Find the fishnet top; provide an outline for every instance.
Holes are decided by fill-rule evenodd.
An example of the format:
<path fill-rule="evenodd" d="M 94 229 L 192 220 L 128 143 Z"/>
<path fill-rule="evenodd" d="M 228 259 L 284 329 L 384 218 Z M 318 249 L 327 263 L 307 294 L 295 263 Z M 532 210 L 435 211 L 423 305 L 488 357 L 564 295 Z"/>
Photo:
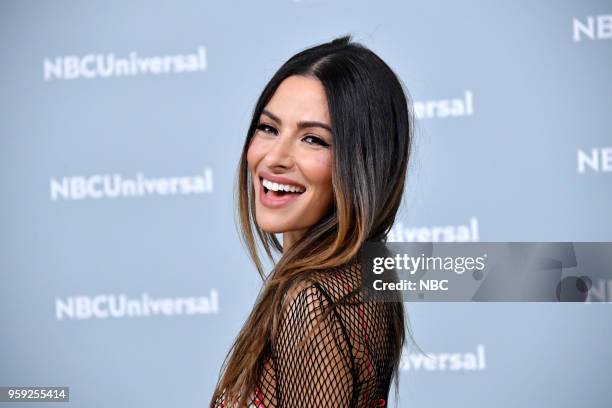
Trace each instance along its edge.
<path fill-rule="evenodd" d="M 361 276 L 359 263 L 355 262 L 342 267 L 318 273 L 314 283 L 308 285 L 289 300 L 280 320 L 277 336 L 271 341 L 269 349 L 262 359 L 263 373 L 250 398 L 249 408 L 308 407 L 386 407 L 391 380 L 393 363 L 398 356 L 394 356 L 393 343 L 395 335 L 392 326 L 392 304 L 365 300 L 362 291 L 347 304 L 340 305 L 315 329 L 302 347 L 298 347 L 299 342 L 311 328 L 316 326 L 317 318 L 334 302 L 354 289 L 360 288 Z M 215 403 L 215 407 L 227 408 L 223 394 Z"/>

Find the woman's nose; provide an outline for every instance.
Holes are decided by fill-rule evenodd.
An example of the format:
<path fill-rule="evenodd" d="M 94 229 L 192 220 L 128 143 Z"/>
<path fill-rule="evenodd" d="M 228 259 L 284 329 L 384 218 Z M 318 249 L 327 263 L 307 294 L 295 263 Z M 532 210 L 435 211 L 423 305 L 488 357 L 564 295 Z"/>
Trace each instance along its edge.
<path fill-rule="evenodd" d="M 270 149 L 268 150 L 264 159 L 266 164 L 270 168 L 278 167 L 289 168 L 294 164 L 294 149 L 292 141 L 290 137 L 280 135 L 271 142 Z"/>

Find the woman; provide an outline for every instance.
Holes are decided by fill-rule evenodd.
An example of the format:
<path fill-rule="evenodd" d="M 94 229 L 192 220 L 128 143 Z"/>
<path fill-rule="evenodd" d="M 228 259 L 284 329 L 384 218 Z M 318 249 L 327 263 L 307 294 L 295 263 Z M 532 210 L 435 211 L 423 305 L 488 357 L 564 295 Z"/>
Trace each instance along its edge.
<path fill-rule="evenodd" d="M 403 302 L 371 302 L 364 298 L 358 256 L 365 241 L 384 241 L 392 225 L 402 197 L 412 134 L 412 122 L 407 99 L 399 80 L 389 67 L 371 51 L 345 36 L 298 53 L 284 64 L 265 87 L 256 105 L 240 161 L 237 194 L 243 238 L 264 283 L 253 309 L 227 356 L 210 407 L 361 407 L 386 406 L 391 380 L 395 376 L 397 390 L 398 367 L 405 334 Z M 273 261 L 273 250 L 283 253 L 272 272 L 265 277 L 257 249 L 260 245 Z M 282 232 L 282 246 L 275 236 Z"/>

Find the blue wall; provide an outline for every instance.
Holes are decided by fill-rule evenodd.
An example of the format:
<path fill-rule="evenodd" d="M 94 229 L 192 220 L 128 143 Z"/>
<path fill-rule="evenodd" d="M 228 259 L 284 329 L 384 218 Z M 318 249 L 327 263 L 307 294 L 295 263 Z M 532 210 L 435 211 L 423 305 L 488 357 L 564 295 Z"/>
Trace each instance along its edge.
<path fill-rule="evenodd" d="M 146 1 L 37 2 L 20 0 L 0 4 L 0 299 L 0 385 L 70 386 L 72 407 L 204 407 L 210 396 L 223 358 L 251 307 L 262 282 L 238 240 L 233 218 L 232 188 L 236 165 L 256 98 L 276 69 L 297 51 L 348 33 L 381 56 L 401 78 L 414 102 L 418 118 L 407 192 L 392 238 L 398 241 L 612 241 L 612 71 L 612 4 L 607 1 L 382 1 L 276 0 L 264 2 Z M 399 407 L 544 407 L 609 406 L 612 311 L 609 304 L 426 304 L 406 304 L 417 344 L 435 359 L 426 364 L 413 348 L 404 354 Z M 461 364 L 452 367 L 438 363 L 453 353 Z M 612 287 L 603 295 L 612 301 Z"/>

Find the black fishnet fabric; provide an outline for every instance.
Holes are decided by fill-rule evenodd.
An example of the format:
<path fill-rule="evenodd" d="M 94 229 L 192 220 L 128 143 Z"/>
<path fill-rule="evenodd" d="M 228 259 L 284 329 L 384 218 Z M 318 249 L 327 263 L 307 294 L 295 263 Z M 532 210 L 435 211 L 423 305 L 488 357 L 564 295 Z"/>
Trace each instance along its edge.
<path fill-rule="evenodd" d="M 361 286 L 361 276 L 359 263 L 354 262 L 343 267 L 318 273 L 313 282 L 297 292 L 293 299 L 289 299 L 281 317 L 278 333 L 271 341 L 269 349 L 262 359 L 262 375 L 250 399 L 249 407 L 265 408 L 292 407 L 387 407 L 387 399 L 390 386 L 393 364 L 396 358 L 393 348 L 394 338 L 392 304 L 364 300 L 363 289 L 347 302 L 340 304 L 317 326 L 318 319 L 345 295 Z M 223 396 L 216 401 L 217 407 L 226 407 Z M 299 342 L 306 338 L 301 348 Z"/>

